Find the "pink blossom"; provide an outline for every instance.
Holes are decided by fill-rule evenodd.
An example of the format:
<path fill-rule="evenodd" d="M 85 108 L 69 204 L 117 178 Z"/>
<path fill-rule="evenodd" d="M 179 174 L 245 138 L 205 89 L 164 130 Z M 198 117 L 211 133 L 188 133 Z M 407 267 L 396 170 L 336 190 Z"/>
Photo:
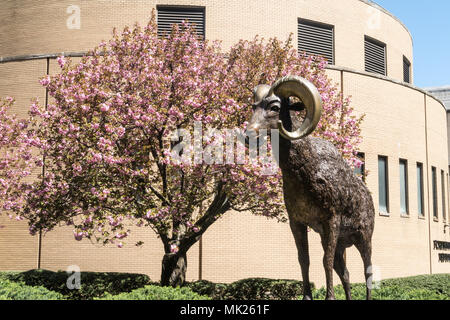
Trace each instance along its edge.
<path fill-rule="evenodd" d="M 57 58 L 57 62 L 61 68 L 63 68 L 67 61 L 64 56 L 60 56 Z"/>
<path fill-rule="evenodd" d="M 178 245 L 174 244 L 171 244 L 170 247 L 170 252 L 172 253 L 176 253 L 180 250 L 179 249 Z"/>
<path fill-rule="evenodd" d="M 41 85 L 46 86 L 50 83 L 50 76 L 46 75 L 48 76 L 46 76 L 39 81 Z"/>
<path fill-rule="evenodd" d="M 101 161 L 102 161 L 103 157 L 102 154 L 98 153 L 94 153 L 93 155 L 92 153 L 92 157 L 90 161 L 90 162 L 97 163 Z"/>
<path fill-rule="evenodd" d="M 84 233 L 82 232 L 73 231 L 74 236 L 75 240 L 80 241 L 82 240 Z"/>
<path fill-rule="evenodd" d="M 78 173 L 82 172 L 82 168 L 80 164 L 75 164 L 75 162 L 72 166 L 73 170 Z"/>
<path fill-rule="evenodd" d="M 123 136 L 125 132 L 126 131 L 124 127 L 120 126 L 117 128 L 117 133 L 119 137 L 119 138 Z"/>
<path fill-rule="evenodd" d="M 104 103 L 102 105 L 101 103 L 100 110 L 103 112 L 109 112 L 107 111 L 111 108 L 110 107 L 108 104 Z"/>
<path fill-rule="evenodd" d="M 127 236 L 124 234 L 116 234 L 116 236 L 114 236 L 118 239 L 121 239 Z"/>

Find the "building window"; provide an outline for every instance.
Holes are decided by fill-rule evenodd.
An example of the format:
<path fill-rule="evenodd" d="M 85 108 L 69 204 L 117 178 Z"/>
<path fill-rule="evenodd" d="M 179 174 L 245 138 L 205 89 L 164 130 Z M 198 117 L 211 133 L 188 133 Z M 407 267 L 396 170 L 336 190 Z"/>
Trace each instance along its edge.
<path fill-rule="evenodd" d="M 401 214 L 408 214 L 409 210 L 409 206 L 408 183 L 408 175 L 407 164 L 407 160 L 400 159 L 399 163 L 400 183 L 400 209 Z"/>
<path fill-rule="evenodd" d="M 437 172 L 435 167 L 432 167 L 432 187 L 433 205 L 433 217 L 436 219 L 438 219 L 438 204 L 437 185 Z"/>
<path fill-rule="evenodd" d="M 449 206 L 449 201 L 450 197 L 448 196 L 449 194 L 449 174 L 447 173 L 446 177 L 447 177 L 446 181 L 447 187 L 447 209 Z M 449 221 L 448 219 L 449 222 L 450 220 L 450 211 L 448 208 L 447 213 Z M 446 217 L 445 216 L 445 221 L 447 221 Z"/>
<path fill-rule="evenodd" d="M 389 196 L 388 173 L 388 164 L 387 157 L 383 156 L 378 156 L 378 169 L 379 191 L 379 207 L 380 213 L 389 213 Z"/>
<path fill-rule="evenodd" d="M 411 64 L 408 59 L 404 56 L 403 57 L 403 71 L 404 79 L 403 81 L 407 83 L 411 83 Z"/>
<path fill-rule="evenodd" d="M 446 205 L 445 188 L 445 174 L 443 170 L 441 170 L 441 179 L 442 201 L 442 211 L 443 221 L 446 221 Z"/>
<path fill-rule="evenodd" d="M 298 52 L 301 53 L 305 52 L 308 55 L 318 55 L 324 57 L 330 65 L 334 65 L 334 26 L 312 21 L 302 19 L 298 19 Z"/>
<path fill-rule="evenodd" d="M 386 45 L 383 43 L 367 36 L 365 36 L 365 71 L 368 72 L 380 74 L 386 76 Z"/>
<path fill-rule="evenodd" d="M 203 40 L 205 39 L 205 7 L 193 7 L 171 6 L 157 6 L 157 13 L 158 35 L 163 36 L 170 33 L 172 29 L 172 25 L 176 24 L 180 25 L 184 21 L 192 24 L 198 36 Z"/>
<path fill-rule="evenodd" d="M 358 153 L 357 155 L 358 159 L 362 162 L 361 166 L 359 168 L 357 167 L 354 168 L 354 173 L 364 181 L 365 181 L 365 154 L 363 153 Z"/>
<path fill-rule="evenodd" d="M 424 215 L 424 193 L 423 174 L 423 167 L 422 163 L 417 163 L 417 192 L 418 208 L 418 212 L 419 216 L 423 217 Z"/>

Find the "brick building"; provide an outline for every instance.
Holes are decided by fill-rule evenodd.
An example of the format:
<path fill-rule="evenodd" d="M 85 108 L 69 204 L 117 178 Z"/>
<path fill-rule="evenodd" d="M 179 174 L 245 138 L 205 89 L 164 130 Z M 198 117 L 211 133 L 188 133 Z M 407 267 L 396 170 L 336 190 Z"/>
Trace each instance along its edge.
<path fill-rule="evenodd" d="M 18 114 L 26 115 L 31 97 L 45 98 L 45 90 L 36 80 L 43 75 L 57 73 L 58 67 L 54 57 L 63 52 L 77 56 L 110 37 L 113 27 L 121 28 L 136 22 L 145 24 L 154 8 L 158 10 L 161 30 L 168 24 L 189 15 L 198 22 L 199 30 L 208 39 L 220 39 L 225 49 L 240 39 L 251 39 L 256 35 L 284 39 L 292 32 L 299 50 L 325 55 L 330 63 L 327 73 L 341 88 L 345 95 L 350 95 L 357 114 L 367 114 L 362 128 L 363 142 L 360 149 L 368 174 L 366 181 L 373 195 L 377 215 L 375 223 L 373 261 L 381 278 L 450 272 L 450 264 L 439 261 L 440 250 L 434 248 L 434 241 L 450 242 L 450 231 L 444 232 L 448 221 L 448 146 L 446 112 L 444 105 L 430 93 L 414 86 L 413 63 L 413 40 L 411 34 L 399 20 L 378 5 L 366 0 L 252 0 L 248 1 L 192 0 L 4 0 L 0 9 L 0 96 L 15 96 Z M 196 244 L 188 254 L 188 280 L 205 279 L 217 282 L 229 282 L 248 277 L 301 279 L 295 244 L 288 225 L 244 213 L 230 212 L 213 225 L 203 236 L 202 245 Z M 11 222 L 3 215 L 0 222 L 5 228 L 0 229 L 0 270 L 25 270 L 38 267 L 54 270 L 64 270 L 71 265 L 78 265 L 84 270 L 148 273 L 152 279 L 159 279 L 163 250 L 161 241 L 149 229 L 135 229 L 129 242 L 144 240 L 144 247 L 97 247 L 86 240 L 74 241 L 71 229 L 66 227 L 49 232 L 40 238 L 30 236 L 25 222 Z M 323 253 L 318 234 L 310 232 L 311 280 L 319 286 L 324 284 Z M 356 248 L 349 248 L 346 256 L 352 282 L 364 282 L 363 265 Z"/>

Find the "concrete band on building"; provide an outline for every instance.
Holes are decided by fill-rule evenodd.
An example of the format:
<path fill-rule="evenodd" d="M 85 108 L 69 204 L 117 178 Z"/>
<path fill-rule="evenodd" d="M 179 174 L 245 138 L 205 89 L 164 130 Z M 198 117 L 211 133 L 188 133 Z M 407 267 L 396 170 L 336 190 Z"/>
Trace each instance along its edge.
<path fill-rule="evenodd" d="M 402 277 L 412 275 L 450 272 L 450 264 L 438 260 L 442 251 L 435 248 L 433 242 L 450 242 L 450 229 L 445 227 L 448 223 L 448 178 L 449 166 L 446 110 L 441 102 L 431 94 L 413 86 L 413 45 L 410 33 L 401 22 L 387 11 L 369 1 L 353 0 L 264 0 L 241 1 L 197 0 L 106 0 L 90 1 L 70 0 L 23 1 L 5 0 L 0 11 L 0 97 L 11 96 L 16 98 L 16 113 L 25 117 L 32 97 L 45 101 L 45 90 L 37 81 L 44 75 L 57 73 L 59 68 L 52 54 L 63 52 L 85 52 L 110 37 L 113 27 L 120 29 L 137 21 L 142 25 L 146 23 L 153 9 L 174 6 L 204 8 L 204 34 L 207 39 L 220 39 L 225 50 L 240 39 L 251 39 L 255 36 L 286 38 L 291 32 L 296 46 L 300 27 L 325 26 L 332 37 L 332 64 L 326 72 L 351 99 L 357 115 L 366 114 L 362 128 L 363 142 L 360 149 L 365 161 L 365 169 L 369 171 L 366 181 L 372 193 L 377 214 L 373 239 L 374 276 L 382 278 Z M 187 280 L 205 279 L 216 282 L 229 282 L 248 277 L 301 279 L 295 244 L 288 225 L 246 213 L 228 212 L 203 235 L 201 249 L 198 243 L 189 250 Z M 154 281 L 160 278 L 163 249 L 161 241 L 147 228 L 135 228 L 125 248 L 95 246 L 88 241 L 74 241 L 71 228 L 63 227 L 45 234 L 41 239 L 29 235 L 26 222 L 11 221 L 2 214 L 0 223 L 6 227 L 0 229 L 0 270 L 26 270 L 38 267 L 53 270 L 63 270 L 74 264 L 86 271 L 109 271 L 147 273 Z M 325 277 L 322 263 L 323 251 L 318 234 L 310 231 L 311 280 L 318 286 L 324 285 Z M 362 262 L 356 249 L 351 247 L 345 254 L 352 282 L 364 282 Z M 382 49 L 384 60 L 381 74 L 367 72 L 367 46 Z M 386 167 L 386 201 L 380 207 L 380 166 Z M 80 28 L 72 28 L 70 18 L 79 8 Z M 138 249 L 132 244 L 140 239 L 146 243 Z M 406 191 L 400 187 L 406 171 Z M 433 183 L 439 187 L 433 193 Z"/>

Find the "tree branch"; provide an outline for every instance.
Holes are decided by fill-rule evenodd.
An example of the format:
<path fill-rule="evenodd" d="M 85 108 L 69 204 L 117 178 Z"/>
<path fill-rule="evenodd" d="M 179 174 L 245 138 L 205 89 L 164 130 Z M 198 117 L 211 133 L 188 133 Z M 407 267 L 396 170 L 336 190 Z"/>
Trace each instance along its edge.
<path fill-rule="evenodd" d="M 230 208 L 235 211 L 239 212 L 243 212 L 251 210 L 256 208 L 260 206 L 258 205 L 256 205 L 241 209 L 239 209 L 236 207 L 230 204 Z"/>
<path fill-rule="evenodd" d="M 196 243 L 205 231 L 216 221 L 219 216 L 223 214 L 230 209 L 230 202 L 228 197 L 226 193 L 222 192 L 222 188 L 223 184 L 221 182 L 218 186 L 216 195 L 205 214 L 198 220 L 195 226 L 199 228 L 199 231 L 195 233 L 190 237 L 189 237 L 180 244 L 187 251 L 192 245 Z"/>
<path fill-rule="evenodd" d="M 155 189 L 150 185 L 149 186 L 150 190 L 160 199 L 163 203 L 164 204 L 168 206 L 170 206 L 170 204 L 169 200 L 168 200 L 161 194 Z"/>

